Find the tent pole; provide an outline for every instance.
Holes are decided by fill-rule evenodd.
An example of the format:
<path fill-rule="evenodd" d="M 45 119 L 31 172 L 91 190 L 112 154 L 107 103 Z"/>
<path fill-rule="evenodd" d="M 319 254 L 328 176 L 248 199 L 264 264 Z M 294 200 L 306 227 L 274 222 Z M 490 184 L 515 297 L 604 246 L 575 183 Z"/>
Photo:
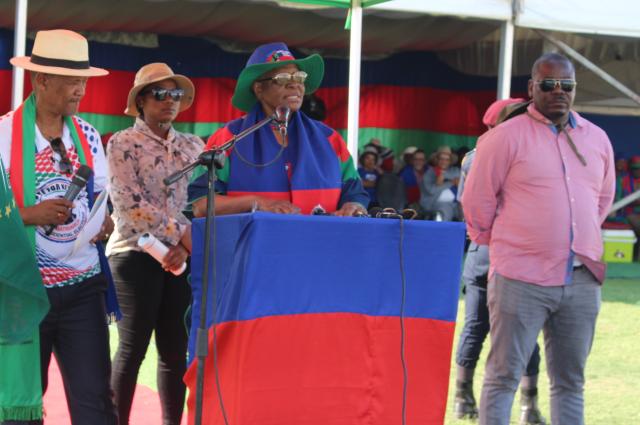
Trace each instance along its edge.
<path fill-rule="evenodd" d="M 362 9 L 361 0 L 352 0 L 351 5 L 350 53 L 349 58 L 348 115 L 347 144 L 348 149 L 353 158 L 358 158 L 358 138 L 359 116 L 360 92 L 361 54 L 362 30 Z"/>
<path fill-rule="evenodd" d="M 563 42 L 544 32 L 539 30 L 535 30 L 536 33 L 554 45 L 567 55 L 583 66 L 591 71 L 622 93 L 632 99 L 636 103 L 640 104 L 640 96 L 619 81 L 572 48 Z"/>
<path fill-rule="evenodd" d="M 511 78 L 513 57 L 514 35 L 514 25 L 511 19 L 502 23 L 501 28 L 500 51 L 499 66 L 497 99 L 506 99 L 510 97 L 511 87 Z"/>
<path fill-rule="evenodd" d="M 14 31 L 14 56 L 24 56 L 26 48 L 27 16 L 28 0 L 16 0 L 16 7 Z M 12 100 L 11 105 L 13 111 L 23 102 L 24 82 L 24 69 L 13 66 L 12 75 Z"/>

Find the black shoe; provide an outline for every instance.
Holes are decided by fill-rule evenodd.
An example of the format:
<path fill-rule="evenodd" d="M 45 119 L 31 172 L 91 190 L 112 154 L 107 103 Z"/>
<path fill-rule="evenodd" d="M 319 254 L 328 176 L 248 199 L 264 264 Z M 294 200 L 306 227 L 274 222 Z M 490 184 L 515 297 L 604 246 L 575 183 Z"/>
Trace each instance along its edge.
<path fill-rule="evenodd" d="M 521 406 L 520 425 L 547 425 L 546 419 L 542 415 L 537 405 L 537 387 L 532 389 L 521 391 Z"/>
<path fill-rule="evenodd" d="M 475 399 L 473 393 L 473 385 L 472 381 L 466 382 L 457 381 L 456 386 L 457 387 L 454 404 L 454 411 L 456 419 L 476 419 L 478 416 L 478 411 Z"/>

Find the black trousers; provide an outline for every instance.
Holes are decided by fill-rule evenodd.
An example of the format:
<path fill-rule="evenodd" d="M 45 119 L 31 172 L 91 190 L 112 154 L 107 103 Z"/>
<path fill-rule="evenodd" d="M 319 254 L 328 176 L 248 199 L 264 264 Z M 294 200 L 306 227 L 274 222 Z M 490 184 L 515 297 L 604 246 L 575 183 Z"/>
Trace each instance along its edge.
<path fill-rule="evenodd" d="M 128 424 L 139 368 L 144 358 L 152 334 L 155 330 L 155 339 L 158 352 L 157 381 L 163 416 L 163 425 L 178 425 L 181 420 L 184 404 L 186 388 L 182 380 L 186 369 L 186 356 L 188 337 L 184 322 L 185 313 L 191 301 L 191 290 L 187 280 L 188 270 L 179 276 L 164 271 L 159 263 L 146 253 L 133 251 L 110 255 L 109 260 L 117 291 L 118 301 L 124 318 L 118 322 L 119 344 L 113 363 L 112 384 L 115 395 L 114 399 L 120 420 L 120 425 Z"/>
<path fill-rule="evenodd" d="M 117 425 L 118 421 L 112 401 L 109 380 L 111 369 L 109 346 L 109 337 L 104 300 L 107 283 L 105 277 L 101 274 L 76 284 L 62 287 L 47 288 L 47 294 L 51 305 L 50 310 L 40 325 L 40 351 L 43 394 L 48 386 L 48 370 L 52 352 L 56 355 L 62 376 L 72 425 Z M 5 421 L 4 425 L 17 424 L 42 424 L 42 421 Z"/>

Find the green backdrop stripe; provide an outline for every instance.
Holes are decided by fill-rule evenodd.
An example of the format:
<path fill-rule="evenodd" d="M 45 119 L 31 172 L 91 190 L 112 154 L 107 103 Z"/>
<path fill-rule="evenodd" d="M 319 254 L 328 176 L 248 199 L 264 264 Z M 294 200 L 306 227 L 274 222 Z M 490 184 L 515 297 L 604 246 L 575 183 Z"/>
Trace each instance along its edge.
<path fill-rule="evenodd" d="M 365 145 L 373 138 L 379 139 L 383 145 L 392 149 L 398 157 L 407 146 L 415 146 L 424 150 L 429 154 L 442 145 L 448 145 L 454 150 L 460 147 L 474 147 L 477 137 L 425 131 L 421 130 L 407 130 L 376 128 L 359 128 L 359 149 Z M 80 113 L 79 115 L 93 125 L 100 134 L 113 133 L 133 125 L 133 118 L 125 116 L 89 113 Z M 209 136 L 225 124 L 217 122 L 177 122 L 173 125 L 178 131 L 192 133 L 204 138 Z M 339 129 L 340 134 L 346 139 L 346 129 Z"/>
<path fill-rule="evenodd" d="M 100 134 L 113 133 L 132 126 L 134 121 L 132 117 L 117 115 L 99 114 L 82 112 L 78 114 L 95 127 Z M 204 138 L 214 133 L 218 128 L 222 127 L 225 123 L 211 122 L 174 122 L 174 128 L 179 131 L 195 134 Z"/>

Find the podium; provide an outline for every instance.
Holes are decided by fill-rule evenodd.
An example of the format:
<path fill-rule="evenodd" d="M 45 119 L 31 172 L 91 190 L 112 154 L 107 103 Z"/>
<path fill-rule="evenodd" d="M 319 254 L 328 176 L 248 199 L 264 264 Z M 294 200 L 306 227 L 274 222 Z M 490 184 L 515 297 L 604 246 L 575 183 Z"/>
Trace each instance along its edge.
<path fill-rule="evenodd" d="M 465 233 L 463 223 L 454 223 L 384 219 L 280 215 L 258 212 L 217 218 L 217 350 L 220 387 L 229 421 L 233 425 L 388 425 L 401 423 L 404 374 L 401 357 L 401 341 L 403 337 L 406 363 L 406 422 L 424 425 L 442 424 L 444 420 Z M 196 219 L 193 224 L 192 288 L 194 301 L 189 349 L 190 364 L 184 379 L 188 387 L 189 424 L 193 423 L 196 385 L 195 334 L 200 318 L 204 230 L 204 219 Z M 223 424 L 213 369 L 212 333 L 209 329 L 209 353 L 205 367 L 203 424 Z M 402 272 L 401 264 L 405 275 L 404 312 Z M 209 306 L 207 322 L 211 326 L 211 310 Z"/>

